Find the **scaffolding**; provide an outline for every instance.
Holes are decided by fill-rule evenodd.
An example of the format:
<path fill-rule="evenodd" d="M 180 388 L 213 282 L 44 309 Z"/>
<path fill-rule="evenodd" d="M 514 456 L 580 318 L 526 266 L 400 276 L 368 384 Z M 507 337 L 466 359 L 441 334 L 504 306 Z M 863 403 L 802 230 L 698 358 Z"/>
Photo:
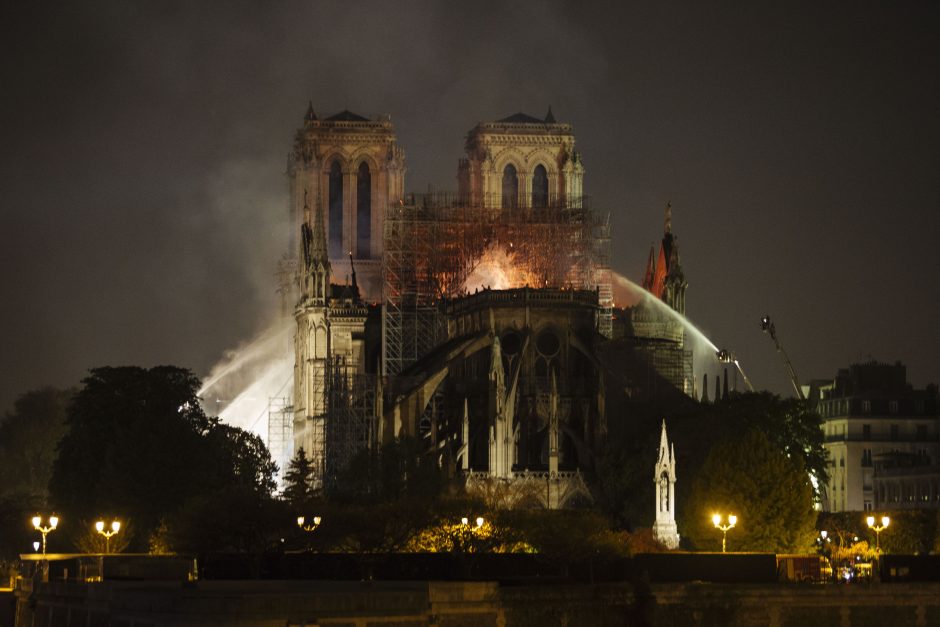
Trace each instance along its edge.
<path fill-rule="evenodd" d="M 335 356 L 329 363 L 327 373 L 328 381 L 328 412 L 323 434 L 326 443 L 324 459 L 325 465 L 324 483 L 327 488 L 335 486 L 352 459 L 362 451 L 375 446 L 377 422 L 375 414 L 376 404 L 376 375 L 358 372 L 340 356 Z"/>
<path fill-rule="evenodd" d="M 400 203 L 387 208 L 384 223 L 383 277 L 384 281 L 383 338 L 383 375 L 396 375 L 428 353 L 444 340 L 445 328 L 439 305 L 442 301 L 467 293 L 467 280 L 489 254 L 498 252 L 511 268 L 512 272 L 503 288 L 526 287 L 548 287 L 597 290 L 599 304 L 597 330 L 608 338 L 611 333 L 612 294 L 609 263 L 610 252 L 609 217 L 592 212 L 588 197 L 539 199 L 535 207 L 531 198 L 522 198 L 511 207 L 502 207 L 502 198 L 489 195 L 469 197 L 445 193 L 411 194 Z"/>
<path fill-rule="evenodd" d="M 268 430 L 267 445 L 273 461 L 278 465 L 278 483 L 283 484 L 283 477 L 293 455 L 293 408 L 288 398 L 280 397 L 271 397 L 268 404 Z"/>

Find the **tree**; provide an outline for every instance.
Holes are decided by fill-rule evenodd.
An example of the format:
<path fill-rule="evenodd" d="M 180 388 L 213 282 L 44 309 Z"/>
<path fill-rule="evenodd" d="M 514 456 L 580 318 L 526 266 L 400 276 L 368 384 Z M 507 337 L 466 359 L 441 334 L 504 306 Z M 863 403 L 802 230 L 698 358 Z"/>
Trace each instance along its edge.
<path fill-rule="evenodd" d="M 762 431 L 775 449 L 801 461 L 809 474 L 816 477 L 820 485 L 824 485 L 828 478 L 820 416 L 795 399 L 783 399 L 767 392 L 730 395 L 728 399 L 712 404 L 687 402 L 653 403 L 632 403 L 629 408 L 631 420 L 619 425 L 613 424 L 606 445 L 597 457 L 598 504 L 619 527 L 630 529 L 650 527 L 653 521 L 653 490 L 652 469 L 656 459 L 662 419 L 666 419 L 670 441 L 674 444 L 677 457 L 676 503 L 679 516 L 686 509 L 693 480 L 710 452 L 719 443 L 754 428 Z"/>
<path fill-rule="evenodd" d="M 4 562 L 11 563 L 15 562 L 20 553 L 32 552 L 32 542 L 38 539 L 38 534 L 34 529 L 30 521 L 31 517 L 43 509 L 43 503 L 39 497 L 22 493 L 7 495 L 0 495 L 0 575 L 2 575 Z M 49 535 L 49 542 L 50 550 L 56 550 L 63 545 L 61 538 L 54 533 Z"/>
<path fill-rule="evenodd" d="M 823 486 L 828 482 L 827 453 L 823 445 L 822 417 L 808 408 L 805 402 L 794 398 L 783 399 L 768 392 L 742 394 L 716 405 L 718 411 L 738 429 L 759 428 L 776 448 L 791 456 L 801 459 L 805 469 Z"/>
<path fill-rule="evenodd" d="M 443 473 L 433 453 L 429 454 L 421 439 L 405 437 L 386 444 L 378 451 L 366 448 L 353 458 L 331 491 L 331 497 L 341 501 L 357 501 L 369 503 L 382 502 L 392 502 L 405 498 L 433 501 L 438 497 L 445 483 Z"/>
<path fill-rule="evenodd" d="M 262 556 L 265 552 L 281 546 L 281 539 L 291 532 L 292 521 L 285 503 L 244 483 L 235 483 L 214 492 L 193 497 L 183 507 L 173 514 L 167 524 L 166 541 L 174 551 L 196 553 L 238 553 L 249 556 L 254 577 L 260 576 Z"/>
<path fill-rule="evenodd" d="M 284 500 L 292 506 L 295 510 L 300 511 L 304 509 L 313 497 L 314 493 L 311 483 L 311 477 L 313 469 L 302 446 L 290 461 L 287 471 L 284 476 L 285 486 L 283 494 Z"/>
<path fill-rule="evenodd" d="M 684 511 L 680 513 L 683 523 L 681 531 L 698 549 L 717 550 L 721 545 L 721 534 L 714 526 L 711 519 L 713 513 L 734 514 L 738 517 L 737 527 L 729 533 L 729 544 L 734 550 L 753 551 L 792 552 L 810 549 L 814 541 L 816 515 L 813 509 L 812 487 L 800 456 L 789 456 L 774 445 L 762 431 L 752 428 L 742 436 L 729 438 L 713 447 L 692 483 L 692 490 Z"/>
<path fill-rule="evenodd" d="M 50 386 L 24 393 L 14 403 L 13 413 L 7 413 L 0 421 L 0 493 L 5 495 L 22 494 L 37 498 L 40 502 L 45 501 L 56 453 L 56 448 L 65 431 L 66 408 L 75 390 L 60 390 Z"/>
<path fill-rule="evenodd" d="M 278 469 L 262 439 L 257 435 L 236 427 L 219 423 L 214 419 L 206 434 L 206 445 L 215 457 L 213 468 L 219 473 L 218 484 L 236 483 L 266 494 L 272 493 L 276 488 L 275 476 Z"/>
<path fill-rule="evenodd" d="M 71 520 L 95 519 L 104 513 L 135 520 L 134 534 L 128 534 L 132 549 L 145 551 L 155 528 L 193 497 L 216 492 L 236 484 L 260 493 L 272 490 L 275 467 L 260 438 L 235 427 L 220 424 L 217 419 L 206 416 L 196 395 L 201 383 L 190 371 L 168 365 L 149 369 L 131 367 L 93 369 L 74 398 L 66 417 L 67 432 L 60 443 L 49 487 L 53 504 Z"/>
<path fill-rule="evenodd" d="M 200 491 L 204 467 L 203 435 L 211 424 L 198 403 L 197 392 L 200 382 L 187 370 L 166 366 L 149 369 L 130 367 L 92 369 L 76 395 L 67 415 L 67 432 L 60 444 L 49 487 L 53 502 L 73 520 L 92 519 L 109 511 L 120 517 L 133 517 L 137 523 L 137 531 L 147 537 L 165 513 L 178 507 L 187 497 Z"/>

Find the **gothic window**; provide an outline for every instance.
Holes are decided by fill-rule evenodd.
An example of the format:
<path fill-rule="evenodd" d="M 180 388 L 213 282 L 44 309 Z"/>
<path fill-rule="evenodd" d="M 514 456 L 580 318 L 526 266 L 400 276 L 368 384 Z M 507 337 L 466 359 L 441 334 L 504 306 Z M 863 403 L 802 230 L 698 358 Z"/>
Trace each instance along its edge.
<path fill-rule="evenodd" d="M 331 258 L 339 258 L 343 256 L 343 246 L 342 242 L 343 228 L 343 174 L 339 161 L 334 161 L 330 168 L 328 189 L 329 199 L 328 215 L 329 225 L 328 241 L 329 245 L 329 254 Z"/>
<path fill-rule="evenodd" d="M 516 168 L 512 164 L 508 164 L 504 169 L 502 183 L 502 208 L 516 208 L 518 200 L 518 180 Z"/>
<path fill-rule="evenodd" d="M 365 259 L 370 258 L 371 236 L 371 175 L 368 165 L 364 162 L 359 165 L 357 180 L 357 241 L 356 254 L 358 258 Z"/>
<path fill-rule="evenodd" d="M 532 207 L 537 208 L 544 208 L 548 206 L 548 182 L 547 173 L 545 167 L 540 164 L 534 169 L 532 181 Z"/>
<path fill-rule="evenodd" d="M 668 493 L 669 491 L 669 481 L 668 474 L 664 472 L 660 477 L 660 511 L 665 512 L 669 511 Z"/>

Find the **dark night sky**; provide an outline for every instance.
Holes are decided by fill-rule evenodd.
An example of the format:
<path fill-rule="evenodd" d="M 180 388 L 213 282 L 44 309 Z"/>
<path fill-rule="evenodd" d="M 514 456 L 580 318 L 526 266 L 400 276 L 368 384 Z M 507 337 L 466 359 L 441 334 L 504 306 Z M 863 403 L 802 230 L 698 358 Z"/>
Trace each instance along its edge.
<path fill-rule="evenodd" d="M 20 393 L 44 384 L 73 385 L 94 365 L 173 363 L 205 374 L 224 351 L 248 339 L 266 323 L 274 298 L 273 269 L 287 238 L 285 159 L 309 98 L 321 115 L 348 108 L 365 115 L 390 114 L 408 158 L 408 189 L 453 189 L 465 133 L 477 123 L 522 111 L 541 117 L 551 104 L 557 118 L 573 124 L 586 169 L 585 191 L 612 214 L 614 268 L 639 281 L 650 245 L 661 236 L 663 204 L 671 199 L 687 279 L 689 316 L 719 345 L 735 350 L 756 386 L 787 394 L 786 371 L 757 321 L 768 311 L 801 379 L 827 377 L 858 359 L 904 360 L 914 385 L 940 380 L 937 270 L 940 197 L 940 27 L 936 3 L 745 3 L 718 9 L 710 3 L 632 7 L 618 3 L 300 3 L 81 3 L 53 10 L 41 3 L 18 3 L 4 12 L 0 152 L 0 266 L 4 271 L 0 358 L 0 412 Z"/>

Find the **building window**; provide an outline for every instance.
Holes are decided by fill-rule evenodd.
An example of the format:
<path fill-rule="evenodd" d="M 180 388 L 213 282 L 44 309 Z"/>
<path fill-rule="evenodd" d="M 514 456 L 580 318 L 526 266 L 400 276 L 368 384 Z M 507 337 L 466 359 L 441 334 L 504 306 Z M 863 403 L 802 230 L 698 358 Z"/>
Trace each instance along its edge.
<path fill-rule="evenodd" d="M 895 400 L 891 400 L 893 401 L 889 401 L 889 413 L 892 414 L 897 414 L 898 412 L 898 402 Z"/>
<path fill-rule="evenodd" d="M 868 500 L 864 500 L 863 507 L 865 511 L 870 511 L 873 509 L 872 502 Z"/>
<path fill-rule="evenodd" d="M 926 441 L 928 438 L 928 430 L 927 425 L 921 424 L 916 426 L 917 436 L 918 441 Z"/>
<path fill-rule="evenodd" d="M 863 424 L 862 429 L 863 430 L 862 437 L 864 441 L 871 441 L 871 424 Z"/>
<path fill-rule="evenodd" d="M 343 254 L 343 198 L 344 194 L 343 185 L 343 175 L 341 166 L 338 161 L 334 161 L 330 168 L 328 189 L 329 251 L 330 258 L 341 258 Z"/>
<path fill-rule="evenodd" d="M 893 441 L 897 441 L 899 438 L 899 426 L 896 424 L 892 424 L 890 427 L 890 439 Z"/>
<path fill-rule="evenodd" d="M 869 414 L 871 413 L 871 401 L 869 400 L 863 400 L 862 403 L 862 413 Z"/>
<path fill-rule="evenodd" d="M 845 464 L 845 462 L 844 457 L 840 457 L 840 461 L 839 466 L 844 468 Z"/>
<path fill-rule="evenodd" d="M 532 183 L 532 207 L 537 208 L 544 208 L 548 206 L 548 182 L 547 173 L 545 167 L 540 164 L 534 169 Z"/>
<path fill-rule="evenodd" d="M 871 449 L 863 449 L 862 453 L 862 461 L 861 463 L 863 467 L 868 467 L 872 466 L 872 453 Z"/>
<path fill-rule="evenodd" d="M 504 169 L 502 183 L 502 208 L 516 208 L 518 200 L 518 183 L 517 170 L 512 164 L 508 164 Z"/>
<path fill-rule="evenodd" d="M 371 175 L 368 165 L 364 162 L 358 167 L 357 182 L 357 237 L 356 256 L 361 259 L 369 259 L 371 255 L 371 220 L 372 216 L 371 205 Z"/>

